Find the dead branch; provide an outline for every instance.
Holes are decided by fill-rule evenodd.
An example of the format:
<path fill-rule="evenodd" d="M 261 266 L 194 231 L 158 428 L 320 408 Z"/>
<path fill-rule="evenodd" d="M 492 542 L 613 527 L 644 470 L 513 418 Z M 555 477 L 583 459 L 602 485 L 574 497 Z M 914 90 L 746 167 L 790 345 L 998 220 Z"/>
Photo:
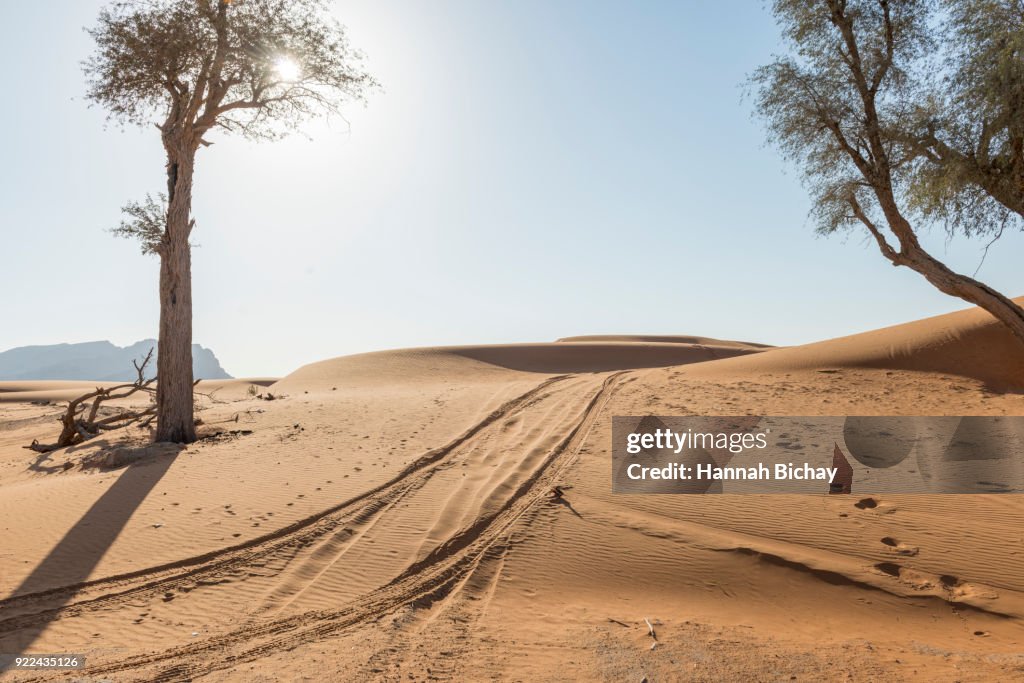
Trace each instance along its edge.
<path fill-rule="evenodd" d="M 95 437 L 102 432 L 125 427 L 137 421 L 143 420 L 142 427 L 150 424 L 156 415 L 156 405 L 142 410 L 122 410 L 112 415 L 100 417 L 100 408 L 105 401 L 126 398 L 138 392 L 152 394 L 156 391 L 153 386 L 157 379 L 156 375 L 146 380 L 145 371 L 152 359 L 153 349 L 151 349 L 141 363 L 133 361 L 137 376 L 135 381 L 105 388 L 98 387 L 93 391 L 71 400 L 60 419 L 62 430 L 56 442 L 52 444 L 42 444 L 35 440 L 26 448 L 39 453 L 45 453 L 81 443 Z"/>

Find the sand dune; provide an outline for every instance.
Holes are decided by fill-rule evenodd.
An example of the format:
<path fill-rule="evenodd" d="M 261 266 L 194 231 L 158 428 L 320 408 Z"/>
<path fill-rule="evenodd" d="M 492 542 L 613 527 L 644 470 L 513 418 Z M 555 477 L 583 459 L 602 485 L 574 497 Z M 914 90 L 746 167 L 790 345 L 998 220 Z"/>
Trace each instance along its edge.
<path fill-rule="evenodd" d="M 1001 324 L 985 311 L 974 308 L 873 331 L 796 347 L 774 349 L 760 355 L 717 365 L 706 369 L 708 373 L 741 374 L 774 373 L 797 370 L 825 370 L 837 368 L 866 368 L 899 370 L 957 375 L 979 380 L 997 389 L 1024 388 L 1024 354 L 1020 353 L 1019 342 Z M 1024 305 L 1024 296 L 1015 301 Z"/>
<path fill-rule="evenodd" d="M 129 430 L 43 457 L 20 447 L 50 434 L 58 407 L 11 401 L 0 406 L 0 511 L 6 546 L 0 552 L 0 652 L 86 652 L 88 676 L 115 680 L 218 681 L 325 680 L 852 680 L 991 681 L 1024 677 L 1024 505 L 1018 496 L 874 496 L 870 507 L 849 496 L 614 495 L 609 482 L 610 416 L 636 414 L 1024 414 L 1024 394 L 995 389 L 1019 354 L 981 313 L 969 311 L 837 340 L 781 350 L 681 336 L 675 342 L 616 340 L 398 350 L 344 357 L 307 365 L 270 386 L 271 402 L 250 395 L 245 379 L 201 400 L 206 439 L 185 448 L 144 446 L 146 436 Z M 115 448 L 135 450 L 136 463 L 113 471 L 89 465 L 94 454 Z M 67 391 L 74 387 L 19 385 L 8 394 Z M 566 487 L 564 499 L 550 495 L 554 485 Z"/>
<path fill-rule="evenodd" d="M 0 403 L 47 402 L 67 401 L 99 388 L 116 386 L 125 383 L 117 381 L 71 381 L 42 380 L 38 381 L 0 381 Z M 268 386 L 275 382 L 277 378 L 258 377 L 223 380 L 202 380 L 199 384 L 199 391 L 235 395 L 248 390 L 249 385 Z"/>
<path fill-rule="evenodd" d="M 718 347 L 728 347 L 754 349 L 762 349 L 773 348 L 769 345 L 749 342 L 724 340 L 707 337 L 682 335 L 584 335 L 561 338 L 555 341 L 563 343 L 568 342 L 643 342 L 666 343 L 700 345 Z"/>
<path fill-rule="evenodd" d="M 589 372 L 604 372 L 624 369 L 674 366 L 742 355 L 755 350 L 726 344 L 720 345 L 652 343 L 582 342 L 578 343 L 528 343 L 522 344 L 430 347 L 373 352 L 331 359 L 303 367 L 281 380 L 275 388 L 282 390 L 334 387 L 340 385 L 379 385 L 386 382 L 432 382 L 443 376 L 477 379 L 503 376 L 502 369 L 522 372 L 551 374 Z"/>
<path fill-rule="evenodd" d="M 63 401 L 69 400 L 100 387 L 113 386 L 121 382 L 100 382 L 41 380 L 39 381 L 0 381 L 0 402 Z"/>

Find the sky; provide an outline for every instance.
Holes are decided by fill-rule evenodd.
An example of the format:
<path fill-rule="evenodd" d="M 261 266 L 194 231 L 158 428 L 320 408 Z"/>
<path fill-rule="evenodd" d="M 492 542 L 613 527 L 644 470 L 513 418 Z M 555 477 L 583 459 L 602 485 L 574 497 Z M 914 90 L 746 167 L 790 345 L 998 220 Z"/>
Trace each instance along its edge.
<path fill-rule="evenodd" d="M 332 6 L 383 89 L 345 111 L 345 120 L 312 121 L 301 136 L 260 144 L 216 134 L 199 153 L 195 183 L 194 341 L 213 349 L 227 371 L 236 376 L 282 376 L 309 362 L 360 352 L 415 346 L 543 341 L 579 334 L 690 334 L 784 345 L 845 335 L 967 307 L 935 290 L 913 271 L 891 267 L 861 232 L 828 238 L 816 237 L 798 172 L 764 143 L 763 129 L 742 97 L 745 76 L 781 49 L 775 24 L 762 4 L 747 0 L 626 3 L 602 0 L 351 0 Z M 0 347 L 107 339 L 122 346 L 157 334 L 158 261 L 106 231 L 120 221 L 120 206 L 164 187 L 160 134 L 152 127 L 120 129 L 87 103 L 80 64 L 92 47 L 83 27 L 93 24 L 102 1 L 58 0 L 5 7 L 0 41 L 6 91 L 0 126 L 6 133 L 0 173 L 0 260 L 4 284 L 0 300 Z M 1024 294 L 1024 271 L 1018 267 L 1024 236 L 1017 232 L 994 245 L 977 277 L 1013 296 Z M 971 274 L 981 260 L 982 242 L 947 238 L 936 228 L 924 243 L 953 267 Z"/>

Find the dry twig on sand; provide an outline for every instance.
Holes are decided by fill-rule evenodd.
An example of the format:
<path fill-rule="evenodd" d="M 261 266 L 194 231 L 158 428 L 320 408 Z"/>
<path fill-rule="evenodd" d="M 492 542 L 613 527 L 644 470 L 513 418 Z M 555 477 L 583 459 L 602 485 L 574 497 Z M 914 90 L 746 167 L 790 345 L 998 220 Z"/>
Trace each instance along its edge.
<path fill-rule="evenodd" d="M 653 641 L 649 649 L 653 650 L 657 647 L 658 643 L 657 637 L 653 625 L 645 616 L 644 620 L 649 630 L 649 634 Z"/>

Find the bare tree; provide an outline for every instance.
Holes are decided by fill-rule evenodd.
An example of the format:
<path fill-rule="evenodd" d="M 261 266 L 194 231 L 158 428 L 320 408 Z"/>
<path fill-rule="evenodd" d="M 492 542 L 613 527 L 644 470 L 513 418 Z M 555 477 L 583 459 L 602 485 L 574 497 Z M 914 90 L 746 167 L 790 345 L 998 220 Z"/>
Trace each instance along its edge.
<path fill-rule="evenodd" d="M 919 201 L 923 165 L 932 162 L 915 136 L 921 129 L 922 72 L 929 68 L 928 57 L 935 48 L 934 2 L 927 0 L 774 0 L 773 11 L 790 49 L 788 54 L 757 70 L 751 79 L 757 95 L 757 110 L 766 122 L 770 137 L 788 158 L 799 161 L 814 199 L 814 215 L 823 234 L 858 225 L 866 229 L 890 263 L 915 270 L 941 291 L 982 307 L 1002 322 L 1024 343 L 1024 310 L 1007 297 L 983 283 L 952 270 L 923 248 L 910 218 L 923 203 Z"/>
<path fill-rule="evenodd" d="M 191 442 L 195 439 L 192 393 L 192 308 L 190 235 L 195 225 L 191 209 L 196 150 L 211 143 L 207 136 L 217 130 L 256 139 L 273 139 L 288 133 L 312 115 L 337 113 L 344 102 L 363 99 L 376 82 L 360 67 L 361 56 L 349 47 L 343 28 L 330 17 L 327 3 L 322 0 L 128 0 L 116 2 L 101 11 L 97 25 L 89 31 L 97 48 L 84 63 L 89 98 L 107 109 L 112 118 L 122 124 L 157 125 L 166 155 L 166 212 L 162 230 L 151 221 L 156 200 L 126 207 L 129 219 L 120 231 L 143 237 L 143 248 L 160 255 L 160 312 L 156 441 Z"/>

